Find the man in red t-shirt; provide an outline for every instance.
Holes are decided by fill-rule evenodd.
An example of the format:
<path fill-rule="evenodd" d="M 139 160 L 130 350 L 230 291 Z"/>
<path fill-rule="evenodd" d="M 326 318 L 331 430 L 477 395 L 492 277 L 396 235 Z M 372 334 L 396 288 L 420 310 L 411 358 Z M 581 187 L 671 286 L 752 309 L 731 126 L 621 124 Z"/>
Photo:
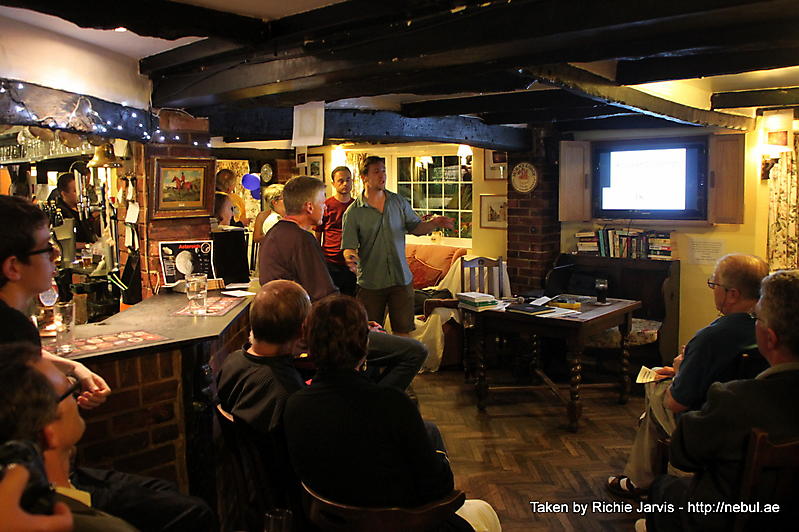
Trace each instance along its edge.
<path fill-rule="evenodd" d="M 356 286 L 356 276 L 349 269 L 343 257 L 341 246 L 343 214 L 354 200 L 351 195 L 353 184 L 351 171 L 345 166 L 339 166 L 332 171 L 331 177 L 334 194 L 325 200 L 326 210 L 321 223 L 315 230 L 324 252 L 326 265 L 334 283 L 343 294 L 355 296 Z"/>

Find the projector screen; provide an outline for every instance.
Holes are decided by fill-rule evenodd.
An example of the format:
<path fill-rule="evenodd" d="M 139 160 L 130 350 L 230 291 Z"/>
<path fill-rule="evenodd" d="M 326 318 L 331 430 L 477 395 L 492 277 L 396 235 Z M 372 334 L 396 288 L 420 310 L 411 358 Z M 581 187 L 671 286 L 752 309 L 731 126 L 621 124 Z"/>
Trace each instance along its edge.
<path fill-rule="evenodd" d="M 645 141 L 630 141 L 600 144 L 594 150 L 595 164 L 594 187 L 594 216 L 598 218 L 641 219 L 706 219 L 706 175 L 707 159 L 706 140 L 692 138 L 686 140 L 672 139 Z"/>

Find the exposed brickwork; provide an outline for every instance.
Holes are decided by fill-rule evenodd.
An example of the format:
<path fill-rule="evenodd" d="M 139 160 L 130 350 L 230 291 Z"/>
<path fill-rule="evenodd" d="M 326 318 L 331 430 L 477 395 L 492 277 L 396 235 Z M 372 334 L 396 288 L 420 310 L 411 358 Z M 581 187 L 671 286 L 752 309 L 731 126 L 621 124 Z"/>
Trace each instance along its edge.
<path fill-rule="evenodd" d="M 515 191 L 508 180 L 508 216 L 507 257 L 508 272 L 514 294 L 541 287 L 546 273 L 551 267 L 560 250 L 560 224 L 557 220 L 558 202 L 558 173 L 555 156 L 556 143 L 543 139 L 541 130 L 534 133 L 534 149 L 527 153 L 509 153 L 509 170 L 517 163 L 525 161 L 535 164 L 539 170 L 539 183 L 532 193 L 522 194 Z"/>

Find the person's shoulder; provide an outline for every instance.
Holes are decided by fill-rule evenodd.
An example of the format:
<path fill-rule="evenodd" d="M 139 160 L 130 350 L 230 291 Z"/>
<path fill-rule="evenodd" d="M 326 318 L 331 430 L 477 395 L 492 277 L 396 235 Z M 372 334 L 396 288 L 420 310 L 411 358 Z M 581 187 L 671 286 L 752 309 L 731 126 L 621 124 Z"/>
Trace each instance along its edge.
<path fill-rule="evenodd" d="M 721 316 L 712 321 L 709 325 L 699 330 L 691 341 L 711 342 L 721 341 L 726 343 L 732 341 L 737 335 L 746 334 L 754 334 L 754 321 L 747 313 L 735 313 Z"/>

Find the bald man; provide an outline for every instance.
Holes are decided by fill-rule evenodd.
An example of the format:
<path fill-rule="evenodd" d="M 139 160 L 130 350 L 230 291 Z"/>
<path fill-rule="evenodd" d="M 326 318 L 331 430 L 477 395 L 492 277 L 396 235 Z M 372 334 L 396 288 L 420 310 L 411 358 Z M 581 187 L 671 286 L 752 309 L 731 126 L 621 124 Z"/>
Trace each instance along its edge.
<path fill-rule="evenodd" d="M 737 378 L 737 362 L 739 355 L 756 344 L 755 322 L 750 314 L 758 300 L 761 280 L 768 274 L 768 266 L 760 257 L 735 253 L 720 258 L 707 284 L 711 290 L 715 306 L 721 316 L 699 331 L 684 348 L 684 353 L 674 359 L 673 367 L 665 367 L 658 370 L 661 380 L 646 385 L 646 410 L 638 429 L 623 475 L 608 477 L 607 490 L 620 497 L 639 498 L 646 492 L 656 475 L 655 466 L 657 441 L 671 435 L 675 429 L 679 415 L 684 412 L 700 409 L 705 401 L 710 384 L 717 381 L 724 382 Z"/>

